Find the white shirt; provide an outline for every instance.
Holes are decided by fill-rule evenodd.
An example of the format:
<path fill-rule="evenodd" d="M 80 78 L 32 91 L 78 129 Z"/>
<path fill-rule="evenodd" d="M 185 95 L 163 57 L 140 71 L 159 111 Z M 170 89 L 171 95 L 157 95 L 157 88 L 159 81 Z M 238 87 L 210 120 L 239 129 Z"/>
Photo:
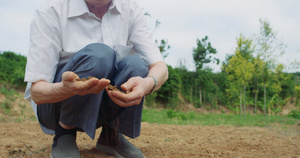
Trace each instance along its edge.
<path fill-rule="evenodd" d="M 130 54 L 137 54 L 149 65 L 158 61 L 164 61 L 153 38 L 147 26 L 144 14 L 139 6 L 132 0 L 113 0 L 107 13 L 103 16 L 102 20 L 96 17 L 93 13 L 89 12 L 88 8 L 84 0 L 48 0 L 43 6 L 36 10 L 30 29 L 30 43 L 25 76 L 25 82 L 28 82 L 24 98 L 30 101 L 36 114 L 36 104 L 32 101 L 30 93 L 31 83 L 40 80 L 44 80 L 51 83 L 54 79 L 57 67 L 67 62 L 72 56 L 75 53 L 90 43 L 103 43 L 109 46 L 115 50 L 118 61 Z"/>

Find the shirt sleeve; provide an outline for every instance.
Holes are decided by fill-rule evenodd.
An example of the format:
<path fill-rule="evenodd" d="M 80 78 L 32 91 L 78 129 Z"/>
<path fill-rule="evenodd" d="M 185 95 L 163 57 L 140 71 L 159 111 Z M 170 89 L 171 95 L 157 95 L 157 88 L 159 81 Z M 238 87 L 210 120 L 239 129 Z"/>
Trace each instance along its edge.
<path fill-rule="evenodd" d="M 39 80 L 44 80 L 48 82 L 53 82 L 55 76 L 56 70 L 59 60 L 59 55 L 62 49 L 61 38 L 61 34 L 59 24 L 59 20 L 55 11 L 50 9 L 41 10 L 37 10 L 32 21 L 30 28 L 30 42 L 25 75 L 24 82 L 35 82 Z"/>
<path fill-rule="evenodd" d="M 130 31 L 129 42 L 133 44 L 135 51 L 139 53 L 144 61 L 149 65 L 155 62 L 159 61 L 163 61 L 163 60 L 162 56 L 154 39 L 153 38 L 152 34 L 148 28 L 145 16 L 141 8 L 137 5 L 135 1 L 134 1 L 132 5 L 131 12 L 132 19 L 132 23 Z"/>

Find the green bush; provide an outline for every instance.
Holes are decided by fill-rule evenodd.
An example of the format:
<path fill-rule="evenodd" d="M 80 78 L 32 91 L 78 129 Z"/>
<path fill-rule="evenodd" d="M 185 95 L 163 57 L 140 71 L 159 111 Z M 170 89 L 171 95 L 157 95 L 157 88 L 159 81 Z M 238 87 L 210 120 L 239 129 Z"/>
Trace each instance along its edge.
<path fill-rule="evenodd" d="M 300 119 L 300 111 L 295 110 L 291 110 L 293 111 L 289 112 L 288 116 L 292 118 L 299 119 Z"/>
<path fill-rule="evenodd" d="M 155 104 L 156 100 L 157 92 L 153 92 L 155 93 L 145 96 L 144 101 L 144 105 L 146 105 L 148 107 L 153 107 Z"/>
<path fill-rule="evenodd" d="M 5 83 L 5 82 L 15 86 L 16 87 L 25 87 L 26 85 L 26 83 L 24 81 L 25 70 L 26 64 L 26 60 L 27 60 L 25 56 L 15 54 L 14 52 L 2 52 L 4 53 L 0 53 L 0 83 Z"/>
<path fill-rule="evenodd" d="M 172 110 L 168 110 L 167 113 L 167 117 L 169 118 L 173 118 L 177 116 L 177 112 L 176 112 Z"/>
<path fill-rule="evenodd" d="M 157 101 L 163 104 L 165 108 L 169 108 L 176 109 L 176 108 L 179 103 L 178 92 L 180 88 L 181 83 L 179 74 L 177 73 L 175 69 L 168 65 L 169 76 L 168 81 L 163 84 L 161 88 L 157 91 L 156 101 Z"/>

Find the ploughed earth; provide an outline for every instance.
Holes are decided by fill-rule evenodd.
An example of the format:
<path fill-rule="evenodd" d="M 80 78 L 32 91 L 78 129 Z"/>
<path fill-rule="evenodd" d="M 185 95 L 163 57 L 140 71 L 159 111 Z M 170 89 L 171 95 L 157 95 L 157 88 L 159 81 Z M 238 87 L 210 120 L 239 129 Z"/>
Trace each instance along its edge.
<path fill-rule="evenodd" d="M 142 126 L 141 136 L 133 140 L 129 139 L 132 143 L 141 149 L 147 158 L 156 157 L 169 157 L 173 158 L 192 157 L 265 157 L 269 158 L 278 157 L 300 157 L 300 140 L 299 127 L 292 128 L 285 130 L 280 127 L 264 128 L 266 127 L 241 127 L 219 126 L 203 126 L 181 125 L 164 125 L 152 124 L 144 122 Z M 52 136 L 44 134 L 36 121 L 29 121 L 21 123 L 0 123 L 0 157 L 6 158 L 9 157 L 13 158 L 18 157 L 32 157 L 34 158 L 49 157 L 51 152 Z M 102 152 L 96 151 L 95 146 L 97 139 L 93 140 L 88 137 L 85 133 L 78 133 L 77 142 L 81 153 L 84 158 L 107 157 L 113 157 Z M 97 135 L 100 135 L 101 128 L 97 130 Z"/>
<path fill-rule="evenodd" d="M 254 157 L 252 158 L 263 157 L 269 158 L 278 157 L 285 157 L 292 158 L 300 157 L 300 128 L 299 124 L 291 126 L 285 125 L 277 125 L 275 124 L 270 127 L 244 127 L 222 126 L 205 126 L 183 125 L 162 125 L 143 122 L 140 137 L 128 140 L 141 149 L 147 158 L 155 158 L 168 157 L 172 158 L 199 157 Z M 50 157 L 52 140 L 53 136 L 44 134 L 36 120 L 30 106 L 26 103 L 21 106 L 15 107 L 5 115 L 0 113 L 0 158 L 7 158 L 30 157 L 37 158 Z M 85 133 L 78 132 L 77 141 L 80 152 L 84 158 L 106 157 L 108 158 L 113 157 L 95 149 L 97 138 L 93 140 L 88 137 Z M 96 136 L 98 137 L 101 131 L 101 127 L 97 132 Z"/>

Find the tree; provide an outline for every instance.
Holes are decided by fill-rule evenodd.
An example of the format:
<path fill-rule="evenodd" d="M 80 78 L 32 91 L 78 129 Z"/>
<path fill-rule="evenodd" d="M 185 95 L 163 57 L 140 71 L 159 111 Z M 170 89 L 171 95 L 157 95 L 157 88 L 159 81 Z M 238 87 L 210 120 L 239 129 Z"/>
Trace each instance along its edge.
<path fill-rule="evenodd" d="M 253 67 L 254 65 L 253 73 L 254 87 L 254 91 L 253 89 L 255 96 L 255 104 L 254 111 L 255 115 L 257 111 L 257 106 L 258 96 L 261 80 L 260 81 L 262 73 L 262 68 L 264 64 L 264 61 L 261 60 L 259 54 L 254 60 Z"/>
<path fill-rule="evenodd" d="M 219 59 L 215 58 L 212 57 L 212 55 L 217 53 L 216 49 L 212 47 L 211 43 L 208 41 L 208 37 L 206 35 L 202 40 L 196 39 L 197 47 L 193 49 L 193 58 L 195 62 L 196 70 L 196 75 L 197 77 L 195 81 L 195 87 L 199 87 L 199 97 L 200 107 L 202 104 L 202 88 L 203 90 L 204 86 L 208 84 L 208 82 L 211 82 L 211 78 L 207 75 L 210 74 L 212 70 L 210 69 L 208 69 L 204 71 L 202 70 L 204 65 L 211 62 L 219 64 Z M 206 71 L 209 70 L 210 70 L 210 72 Z"/>
<path fill-rule="evenodd" d="M 202 40 L 196 39 L 197 47 L 193 49 L 193 58 L 195 62 L 196 68 L 196 70 L 201 70 L 203 67 L 203 65 L 211 62 L 219 64 L 219 59 L 215 58 L 212 57 L 212 54 L 216 54 L 217 53 L 216 49 L 212 47 L 211 43 L 208 41 L 208 37 L 206 35 Z"/>
<path fill-rule="evenodd" d="M 220 91 L 219 90 L 217 95 L 218 97 L 218 102 L 216 103 L 224 105 L 228 105 L 228 100 L 226 96 L 225 96 L 228 83 L 229 83 L 227 79 L 228 79 L 228 75 L 225 71 L 224 69 L 224 73 L 222 70 L 222 72 L 214 73 L 213 76 L 213 82 L 216 84 Z"/>
<path fill-rule="evenodd" d="M 222 62 L 222 67 L 221 68 L 222 72 L 226 72 L 226 69 L 229 63 L 229 60 L 235 55 L 233 54 L 226 54 L 225 61 Z"/>
<path fill-rule="evenodd" d="M 166 52 L 171 48 L 169 44 L 168 45 L 168 40 L 166 40 L 162 39 L 160 42 L 160 44 L 158 46 L 159 50 L 161 53 L 164 59 L 169 55 L 169 52 Z M 157 40 L 154 41 L 158 44 Z"/>
<path fill-rule="evenodd" d="M 277 39 L 277 32 L 275 32 L 272 28 L 270 24 L 267 20 L 264 20 L 260 19 L 259 21 L 261 25 L 260 30 L 260 34 L 256 37 L 257 45 L 258 49 L 257 50 L 259 56 L 261 56 L 264 61 L 265 61 L 262 67 L 262 76 L 264 91 L 264 114 L 266 118 L 266 95 L 267 97 L 266 90 L 266 82 L 268 78 L 267 76 L 268 74 L 268 68 L 272 68 L 276 62 L 276 59 L 284 53 L 286 47 L 282 42 Z"/>
<path fill-rule="evenodd" d="M 284 85 L 287 85 L 287 82 L 292 78 L 292 74 L 287 74 L 283 72 L 284 68 L 284 65 L 282 64 L 278 64 L 276 68 L 275 67 L 275 71 L 272 75 L 272 83 L 271 88 L 274 93 L 275 93 L 274 96 L 276 96 L 277 104 L 277 108 L 275 109 L 275 113 L 277 113 L 281 111 L 281 109 L 282 105 L 286 103 L 286 101 L 291 97 L 283 98 L 283 94 L 281 97 L 281 93 L 284 88 Z M 269 107 L 269 117 L 271 114 L 271 108 L 275 108 L 270 106 Z M 273 105 L 272 103 L 271 105 Z"/>
<path fill-rule="evenodd" d="M 205 91 L 208 87 L 209 89 L 209 85 L 211 85 L 212 81 L 212 69 L 208 68 L 206 68 L 202 70 L 198 70 L 196 74 L 197 75 L 195 79 L 195 86 L 198 87 L 199 87 L 199 101 L 201 107 L 203 103 L 203 101 L 202 91 Z M 200 106 L 195 106 L 198 107 Z"/>
<path fill-rule="evenodd" d="M 238 91 L 240 94 L 240 102 L 241 118 L 244 110 L 244 116 L 246 116 L 246 88 L 248 85 L 253 76 L 253 71 L 254 67 L 251 61 L 253 57 L 252 53 L 254 52 L 254 48 L 252 44 L 252 40 L 248 39 L 247 39 L 241 34 L 239 38 L 237 38 L 237 46 L 235 52 L 235 56 L 234 56 L 230 59 L 226 70 L 229 75 L 229 82 L 233 82 L 230 87 L 234 93 Z M 244 101 L 241 101 L 243 97 Z M 237 84 L 232 84 L 235 82 Z M 241 103 L 244 102 L 244 104 Z"/>

